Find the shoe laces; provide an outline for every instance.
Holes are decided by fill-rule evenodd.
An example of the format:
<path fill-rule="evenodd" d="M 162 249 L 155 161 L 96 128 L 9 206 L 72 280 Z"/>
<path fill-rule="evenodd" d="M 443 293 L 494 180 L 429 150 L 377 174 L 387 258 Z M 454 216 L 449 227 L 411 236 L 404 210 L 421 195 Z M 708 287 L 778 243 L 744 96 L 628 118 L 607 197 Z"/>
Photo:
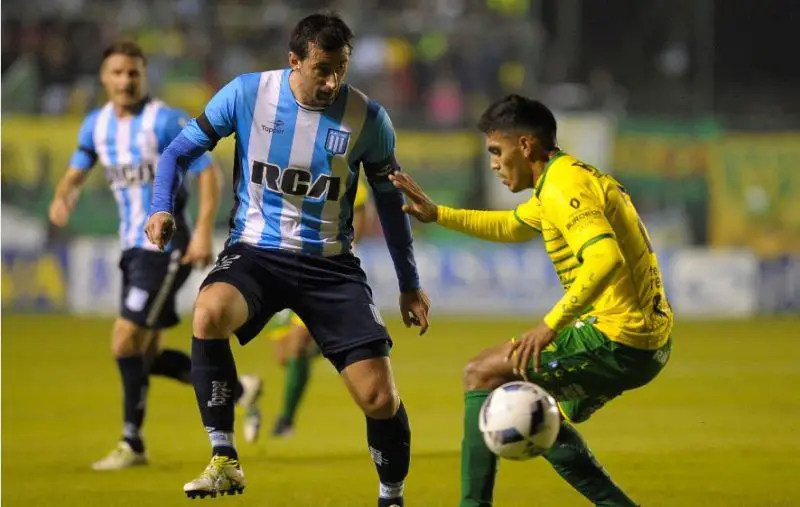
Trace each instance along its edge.
<path fill-rule="evenodd" d="M 216 480 L 222 472 L 223 468 L 227 466 L 238 467 L 238 461 L 229 457 L 220 455 L 216 455 L 212 457 L 211 461 L 201 475 L 201 477 L 207 477 L 213 480 Z"/>

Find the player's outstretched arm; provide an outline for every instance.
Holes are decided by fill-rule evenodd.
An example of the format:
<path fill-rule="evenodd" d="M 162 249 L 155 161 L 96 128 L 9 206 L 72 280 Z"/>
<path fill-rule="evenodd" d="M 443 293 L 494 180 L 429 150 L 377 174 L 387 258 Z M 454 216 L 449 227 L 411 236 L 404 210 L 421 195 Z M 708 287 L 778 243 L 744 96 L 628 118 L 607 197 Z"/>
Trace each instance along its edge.
<path fill-rule="evenodd" d="M 527 241 L 532 239 L 540 232 L 537 228 L 523 221 L 515 210 L 492 211 L 456 209 L 435 204 L 412 177 L 403 172 L 390 176 L 392 183 L 408 197 L 409 202 L 404 206 L 404 210 L 422 222 L 436 222 L 445 227 L 484 240 L 510 243 Z"/>

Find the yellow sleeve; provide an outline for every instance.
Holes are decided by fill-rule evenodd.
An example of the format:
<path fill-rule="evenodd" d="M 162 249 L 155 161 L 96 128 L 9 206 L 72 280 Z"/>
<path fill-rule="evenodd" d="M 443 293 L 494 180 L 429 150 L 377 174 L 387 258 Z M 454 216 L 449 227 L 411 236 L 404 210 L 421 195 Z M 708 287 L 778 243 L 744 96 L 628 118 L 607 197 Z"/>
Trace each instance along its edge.
<path fill-rule="evenodd" d="M 612 228 L 605 215 L 605 198 L 601 190 L 586 177 L 573 173 L 562 178 L 557 177 L 544 189 L 540 197 L 546 216 L 564 237 L 580 264 L 575 280 L 562 298 L 545 317 L 544 321 L 552 330 L 559 331 L 569 325 L 591 305 L 602 292 L 610 281 L 614 273 L 624 262 Z"/>
<path fill-rule="evenodd" d="M 540 232 L 541 220 L 537 208 L 528 207 L 526 203 L 513 210 L 496 211 L 455 209 L 444 206 L 438 206 L 437 222 L 444 227 L 464 233 L 474 237 L 495 242 L 521 242 L 531 240 Z"/>
<path fill-rule="evenodd" d="M 354 209 L 358 209 L 362 207 L 366 204 L 369 196 L 369 191 L 366 183 L 359 178 L 357 185 L 357 190 L 354 201 L 353 205 Z"/>
<path fill-rule="evenodd" d="M 624 264 L 624 259 L 617 243 L 611 236 L 601 236 L 599 240 L 586 245 L 583 263 L 578 269 L 577 276 L 569 289 L 544 318 L 544 322 L 554 331 L 559 332 L 568 326 L 583 314 L 586 310 L 602 293 L 618 268 Z"/>

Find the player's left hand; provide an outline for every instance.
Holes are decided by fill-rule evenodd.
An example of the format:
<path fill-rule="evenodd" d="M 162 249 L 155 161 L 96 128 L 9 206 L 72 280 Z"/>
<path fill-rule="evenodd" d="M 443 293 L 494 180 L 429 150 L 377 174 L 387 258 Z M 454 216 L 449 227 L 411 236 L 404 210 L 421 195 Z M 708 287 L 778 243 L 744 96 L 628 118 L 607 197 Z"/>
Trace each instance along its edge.
<path fill-rule="evenodd" d="M 413 291 L 401 292 L 399 300 L 402 318 L 404 323 L 407 328 L 411 327 L 412 325 L 420 327 L 420 335 L 424 335 L 429 326 L 428 315 L 430 307 L 430 301 L 427 295 L 423 289 L 419 289 Z"/>
<path fill-rule="evenodd" d="M 538 372 L 540 365 L 540 353 L 556 338 L 556 332 L 549 327 L 543 321 L 540 325 L 526 332 L 522 335 L 521 339 L 514 342 L 509 350 L 506 360 L 513 361 L 513 369 L 514 373 L 527 380 L 526 371 L 532 355 L 533 358 L 534 371 Z"/>
<path fill-rule="evenodd" d="M 188 246 L 185 254 L 181 261 L 184 264 L 190 264 L 201 269 L 206 267 L 211 264 L 213 260 L 212 245 L 212 239 L 210 234 L 199 233 L 195 233 L 192 238 Z"/>

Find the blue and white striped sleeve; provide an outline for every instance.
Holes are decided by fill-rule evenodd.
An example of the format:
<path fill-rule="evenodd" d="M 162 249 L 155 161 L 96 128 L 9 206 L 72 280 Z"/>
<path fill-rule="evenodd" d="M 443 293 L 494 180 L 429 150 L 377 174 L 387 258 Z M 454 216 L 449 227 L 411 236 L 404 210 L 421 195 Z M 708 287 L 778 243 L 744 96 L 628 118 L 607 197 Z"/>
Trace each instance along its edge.
<path fill-rule="evenodd" d="M 69 167 L 75 169 L 83 171 L 87 171 L 93 167 L 97 159 L 97 155 L 94 143 L 94 130 L 98 114 L 98 111 L 94 111 L 85 117 L 80 128 L 78 136 L 78 145 L 69 162 Z"/>
<path fill-rule="evenodd" d="M 220 89 L 209 102 L 201 115 L 190 121 L 184 130 L 184 134 L 188 140 L 199 146 L 205 146 L 207 150 L 212 151 L 219 140 L 232 134 L 236 126 L 236 104 L 242 90 L 243 78 L 239 76 Z"/>

